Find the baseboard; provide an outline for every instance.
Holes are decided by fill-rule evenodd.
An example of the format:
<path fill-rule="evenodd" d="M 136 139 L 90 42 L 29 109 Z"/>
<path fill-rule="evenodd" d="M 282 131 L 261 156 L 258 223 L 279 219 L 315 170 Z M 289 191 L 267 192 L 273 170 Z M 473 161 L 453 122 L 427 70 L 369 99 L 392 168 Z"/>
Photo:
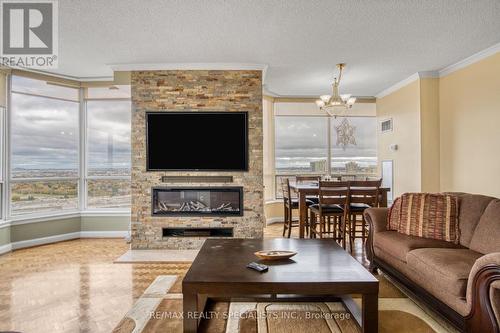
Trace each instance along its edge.
<path fill-rule="evenodd" d="M 80 232 L 80 237 L 83 238 L 123 238 L 127 236 L 129 232 L 127 231 L 84 231 Z"/>
<path fill-rule="evenodd" d="M 84 231 L 82 232 L 76 232 L 64 234 L 45 237 L 22 241 L 15 242 L 1 246 L 0 247 L 0 254 L 8 252 L 19 249 L 36 246 L 69 240 L 81 238 L 123 238 L 128 235 L 128 231 Z"/>
<path fill-rule="evenodd" d="M 41 245 L 57 242 L 74 239 L 80 238 L 80 232 L 75 232 L 71 233 L 63 234 L 27 240 L 15 242 L 12 242 L 11 245 L 12 250 L 14 250 Z"/>
<path fill-rule="evenodd" d="M 0 255 L 6 253 L 7 253 L 12 251 L 12 244 L 10 243 L 8 244 L 7 244 L 0 246 Z"/>
<path fill-rule="evenodd" d="M 279 223 L 283 222 L 283 217 L 272 217 L 274 218 L 270 218 L 266 219 L 266 224 L 269 225 L 275 223 Z"/>

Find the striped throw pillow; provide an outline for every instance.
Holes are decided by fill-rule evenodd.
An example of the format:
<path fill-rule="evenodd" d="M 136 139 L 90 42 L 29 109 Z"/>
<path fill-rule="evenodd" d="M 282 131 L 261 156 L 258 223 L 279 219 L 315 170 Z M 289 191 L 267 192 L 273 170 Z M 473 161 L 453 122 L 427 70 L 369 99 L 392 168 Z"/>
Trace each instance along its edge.
<path fill-rule="evenodd" d="M 395 230 L 403 234 L 451 242 L 458 244 L 459 240 L 458 209 L 458 197 L 448 194 L 410 193 L 406 193 L 396 199 L 389 213 L 388 224 L 387 228 L 390 230 Z"/>

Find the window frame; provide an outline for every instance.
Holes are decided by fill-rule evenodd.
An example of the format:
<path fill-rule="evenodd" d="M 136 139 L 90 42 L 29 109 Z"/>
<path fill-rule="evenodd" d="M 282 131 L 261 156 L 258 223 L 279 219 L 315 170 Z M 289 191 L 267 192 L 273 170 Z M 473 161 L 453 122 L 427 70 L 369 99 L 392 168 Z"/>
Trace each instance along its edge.
<path fill-rule="evenodd" d="M 320 114 L 313 114 L 309 115 L 305 114 L 274 114 L 273 124 L 274 128 L 274 141 L 273 148 L 275 151 L 273 156 L 276 156 L 276 143 L 277 138 L 276 127 L 276 118 L 284 117 L 283 118 L 289 117 L 298 118 L 302 117 L 309 118 L 317 117 L 324 118 L 327 123 L 327 133 L 326 131 L 327 139 L 327 154 L 324 156 L 327 160 L 326 170 L 324 172 L 310 173 L 306 175 L 314 175 L 325 176 L 332 175 L 332 154 L 333 142 L 332 138 L 333 134 L 332 129 L 333 125 L 332 116 Z M 275 157 L 273 162 L 274 176 L 274 199 L 279 201 L 280 197 L 278 196 L 279 190 L 279 186 L 281 186 L 278 181 L 280 177 L 287 177 L 292 178 L 304 174 L 298 173 L 287 173 L 279 172 L 276 168 L 276 157 Z M 343 115 L 338 117 L 355 118 L 372 118 L 377 120 L 376 114 L 372 116 L 358 115 Z M 377 159 L 377 164 L 379 162 Z"/>
<path fill-rule="evenodd" d="M 5 155 L 7 162 L 6 174 L 7 186 L 2 186 L 6 188 L 4 192 L 6 197 L 6 205 L 4 206 L 6 211 L 6 217 L 12 220 L 26 219 L 65 214 L 73 214 L 81 211 L 79 196 L 80 194 L 80 184 L 79 180 L 81 177 L 80 168 L 81 162 L 79 153 L 81 149 L 80 142 L 78 139 L 77 150 L 78 159 L 77 168 L 77 175 L 72 177 L 44 177 L 16 178 L 12 177 L 12 147 L 11 143 L 12 127 L 12 93 L 16 94 L 30 96 L 76 103 L 80 106 L 81 104 L 81 100 L 76 101 L 69 99 L 53 97 L 53 96 L 40 95 L 16 91 L 12 89 L 12 78 L 13 74 L 8 75 L 7 84 L 8 88 L 7 129 L 7 154 Z M 76 209 L 46 211 L 39 213 L 17 214 L 12 214 L 12 185 L 18 183 L 27 183 L 38 182 L 41 181 L 75 181 L 77 186 L 77 205 Z M 77 119 L 77 127 L 80 128 L 80 121 L 78 116 Z M 79 90 L 82 88 L 74 88 Z"/>
<path fill-rule="evenodd" d="M 7 111 L 6 113 L 7 108 L 4 106 L 0 106 L 0 221 L 6 220 L 6 194 L 5 187 L 6 181 L 5 183 L 6 176 L 5 178 L 6 162 L 5 158 L 6 138 L 7 135 L 6 130 L 6 117 Z M 4 79 L 7 81 L 7 78 Z"/>
<path fill-rule="evenodd" d="M 82 139 L 84 142 L 84 160 L 82 164 L 83 168 L 82 173 L 85 177 L 82 177 L 82 190 L 84 191 L 82 197 L 82 210 L 88 212 L 96 212 L 100 211 L 108 213 L 111 212 L 121 213 L 130 211 L 130 208 L 113 208 L 89 207 L 89 189 L 88 182 L 94 180 L 127 180 L 131 182 L 131 175 L 118 176 L 101 176 L 89 175 L 88 171 L 89 153 L 89 147 L 88 140 L 89 136 L 88 117 L 88 101 L 131 101 L 131 98 L 119 98 L 115 97 L 109 98 L 88 98 L 88 92 L 83 90 L 89 88 L 82 88 L 82 96 L 83 118 L 82 120 L 84 125 L 82 127 L 84 132 L 82 135 Z"/>
<path fill-rule="evenodd" d="M 87 98 L 88 89 L 93 87 L 77 86 L 73 87 L 78 90 L 78 100 L 20 92 L 12 89 L 12 77 L 17 74 L 7 74 L 6 79 L 6 94 L 7 104 L 2 115 L 0 109 L 0 128 L 2 132 L 0 139 L 0 202 L 0 221 L 40 220 L 46 218 L 57 218 L 61 216 L 70 216 L 90 214 L 94 216 L 101 215 L 130 215 L 130 207 L 122 208 L 94 208 L 88 207 L 88 181 L 103 179 L 131 181 L 131 175 L 125 176 L 88 176 L 88 146 L 87 137 L 88 133 L 87 120 L 87 101 L 111 100 L 131 101 L 131 97 L 127 98 Z M 12 119 L 11 114 L 12 110 L 11 103 L 13 93 L 78 103 L 78 112 L 77 123 L 78 129 L 77 152 L 78 160 L 76 177 L 50 177 L 16 178 L 12 177 L 11 154 L 12 154 L 11 137 Z M 77 185 L 77 209 L 44 211 L 39 213 L 13 214 L 11 208 L 12 202 L 11 194 L 12 184 L 41 181 L 75 181 Z M 44 79 L 32 78 L 38 80 L 44 81 Z"/>

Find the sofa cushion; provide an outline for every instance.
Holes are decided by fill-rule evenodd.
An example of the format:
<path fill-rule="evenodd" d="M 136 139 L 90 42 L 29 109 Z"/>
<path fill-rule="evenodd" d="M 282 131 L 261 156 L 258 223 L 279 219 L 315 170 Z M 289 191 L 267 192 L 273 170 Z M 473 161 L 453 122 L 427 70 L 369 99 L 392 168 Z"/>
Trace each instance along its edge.
<path fill-rule="evenodd" d="M 388 229 L 392 230 L 396 229 L 400 233 L 432 239 L 443 240 L 459 244 L 458 207 L 458 199 L 455 195 L 445 194 L 417 193 L 405 193 L 395 202 L 389 215 Z"/>
<path fill-rule="evenodd" d="M 410 251 L 407 255 L 407 263 L 409 267 L 419 272 L 420 275 L 426 277 L 429 284 L 439 284 L 440 288 L 444 289 L 452 295 L 465 298 L 467 287 L 467 282 L 471 269 L 475 262 L 483 254 L 467 249 L 424 248 L 426 249 L 418 249 Z"/>
<path fill-rule="evenodd" d="M 412 250 L 422 248 L 463 248 L 460 245 L 444 241 L 423 238 L 414 236 L 410 236 L 399 233 L 396 231 L 385 231 L 383 232 L 379 232 L 375 234 L 373 244 L 375 248 L 378 248 L 383 251 L 390 254 L 403 262 L 406 262 L 407 253 Z"/>
<path fill-rule="evenodd" d="M 451 193 L 459 198 L 459 220 L 460 240 L 460 244 L 466 247 L 469 247 L 475 229 L 481 217 L 489 203 L 496 198 L 481 195 L 464 193 L 453 192 Z"/>
<path fill-rule="evenodd" d="M 497 199 L 490 202 L 480 219 L 475 230 L 469 247 L 473 250 L 485 254 L 495 252 L 500 252 L 500 199 Z"/>

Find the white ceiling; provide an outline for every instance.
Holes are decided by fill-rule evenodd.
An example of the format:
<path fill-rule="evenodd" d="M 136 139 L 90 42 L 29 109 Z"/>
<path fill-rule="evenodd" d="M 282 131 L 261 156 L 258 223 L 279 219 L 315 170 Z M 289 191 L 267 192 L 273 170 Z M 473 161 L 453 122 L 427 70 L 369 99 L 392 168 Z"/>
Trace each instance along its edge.
<path fill-rule="evenodd" d="M 360 96 L 371 96 L 418 71 L 438 70 L 500 42 L 500 0 L 494 0 L 342 0 L 149 0 L 59 0 L 59 68 L 56 73 L 82 78 L 112 76 L 111 64 L 162 63 L 251 63 L 267 65 L 266 89 L 278 95 L 304 96 L 328 93 L 336 62 L 347 62 L 348 66 L 342 91 Z"/>

